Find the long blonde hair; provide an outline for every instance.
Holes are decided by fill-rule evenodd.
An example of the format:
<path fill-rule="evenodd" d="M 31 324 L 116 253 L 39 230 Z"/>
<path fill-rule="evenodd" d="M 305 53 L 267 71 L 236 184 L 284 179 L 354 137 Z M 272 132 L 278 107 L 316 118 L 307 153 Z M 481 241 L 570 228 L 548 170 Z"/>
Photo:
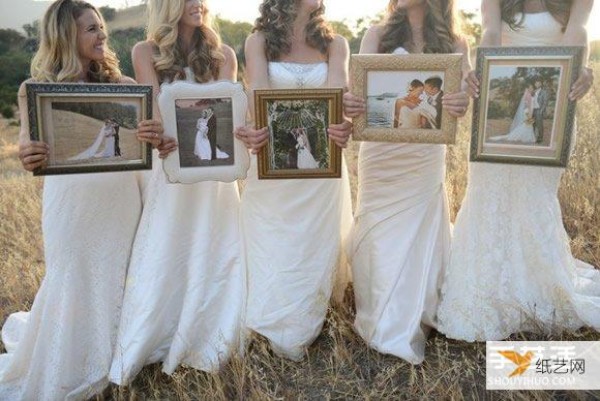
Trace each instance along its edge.
<path fill-rule="evenodd" d="M 266 42 L 266 55 L 268 60 L 274 61 L 278 60 L 281 56 L 289 53 L 291 49 L 292 39 L 293 24 L 297 14 L 297 6 L 298 0 L 264 0 L 259 8 L 260 16 L 255 22 L 253 31 L 258 31 L 264 34 Z M 322 3 L 319 8 L 310 14 L 310 19 L 305 30 L 305 40 L 308 45 L 316 49 L 323 55 L 327 55 L 329 51 L 329 47 L 334 37 L 333 29 L 325 20 L 323 16 L 325 8 Z"/>
<path fill-rule="evenodd" d="M 454 0 L 425 0 L 426 11 L 423 30 L 425 45 L 423 51 L 425 53 L 453 53 L 455 50 L 455 44 L 460 36 L 459 21 L 456 16 Z M 383 26 L 383 31 L 379 47 L 379 53 L 390 53 L 399 47 L 403 47 L 410 52 L 413 51 L 412 34 L 406 11 L 405 9 L 397 7 L 397 0 L 390 0 L 386 10 Z"/>
<path fill-rule="evenodd" d="M 516 30 L 522 27 L 524 16 L 523 11 L 524 13 L 525 0 L 501 0 L 501 19 L 508 24 L 511 29 Z M 570 12 L 573 0 L 541 0 L 546 9 L 562 26 L 564 31 L 569 20 L 570 16 Z M 515 16 L 519 13 L 521 14 L 520 19 Z"/>
<path fill-rule="evenodd" d="M 77 46 L 77 34 L 78 30 L 76 21 L 86 9 L 94 10 L 105 28 L 103 17 L 94 6 L 82 0 L 58 0 L 51 4 L 44 16 L 40 29 L 40 46 L 31 63 L 31 77 L 38 82 L 72 82 L 79 79 L 83 66 L 79 58 Z M 104 59 L 100 61 L 92 61 L 87 72 L 87 79 L 91 82 L 118 82 L 121 78 L 118 60 L 114 52 L 106 48 Z"/>
<path fill-rule="evenodd" d="M 180 40 L 178 24 L 183 14 L 185 6 L 185 0 L 150 0 L 148 6 L 148 16 L 147 39 L 153 42 L 156 47 L 156 53 L 154 57 L 154 67 L 161 82 L 185 79 L 184 67 L 189 66 L 198 82 L 207 82 L 213 79 L 218 79 L 220 70 L 225 61 L 225 56 L 221 49 L 221 38 L 214 29 L 212 19 L 205 4 L 203 8 L 203 25 L 195 30 L 192 40 L 192 51 L 187 54 L 184 50 Z"/>

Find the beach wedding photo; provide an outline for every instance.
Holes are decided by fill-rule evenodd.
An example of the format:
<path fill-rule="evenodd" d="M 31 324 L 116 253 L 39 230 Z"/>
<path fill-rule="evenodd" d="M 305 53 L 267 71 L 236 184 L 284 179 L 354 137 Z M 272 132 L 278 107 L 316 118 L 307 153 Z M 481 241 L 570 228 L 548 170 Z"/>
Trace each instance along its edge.
<path fill-rule="evenodd" d="M 588 0 L 95 0 L 0 0 L 0 401 L 304 401 L 455 400 L 540 401 L 600 399 L 600 26 L 600 1 Z"/>

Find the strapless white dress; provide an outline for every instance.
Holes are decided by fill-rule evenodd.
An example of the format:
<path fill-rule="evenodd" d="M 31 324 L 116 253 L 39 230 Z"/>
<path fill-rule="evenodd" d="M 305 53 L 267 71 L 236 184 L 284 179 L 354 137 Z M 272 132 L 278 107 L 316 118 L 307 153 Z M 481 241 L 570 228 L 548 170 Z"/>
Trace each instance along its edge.
<path fill-rule="evenodd" d="M 233 354 L 239 351 L 241 343 L 240 338 L 245 296 L 245 276 L 241 260 L 239 224 L 239 195 L 236 183 L 204 182 L 189 185 L 168 183 L 160 163 L 156 163 L 152 176 L 149 180 L 144 208 L 133 249 L 128 273 L 118 340 L 110 374 L 111 381 L 120 384 L 128 384 L 144 365 L 162 361 L 164 373 L 172 374 L 180 363 L 205 371 L 215 371 Z M 194 79 L 187 69 L 189 82 Z"/>
<path fill-rule="evenodd" d="M 516 332 L 557 329 L 575 329 L 585 324 L 600 330 L 600 272 L 572 256 L 563 223 L 557 192 L 563 169 L 556 168 L 475 162 L 469 164 L 469 176 L 467 192 L 456 221 L 450 263 L 447 269 L 439 313 L 439 329 L 449 337 L 468 341 L 501 340 Z M 514 31 L 504 24 L 501 44 L 508 46 L 551 46 L 561 42 L 562 33 L 560 25 L 548 12 L 526 15 L 522 29 Z"/>
<path fill-rule="evenodd" d="M 340 263 L 342 239 L 351 222 L 351 204 L 348 178 L 344 166 L 342 179 L 330 179 L 258 180 L 257 175 L 256 157 L 252 157 L 252 162 L 242 197 L 241 210 L 242 227 L 248 276 L 248 302 L 246 320 L 247 327 L 269 339 L 275 352 L 283 356 L 296 360 L 301 359 L 307 346 L 311 344 L 320 332 L 329 303 L 334 278 L 344 281 L 346 264 Z M 324 86 L 327 81 L 328 67 L 327 63 L 305 64 L 270 62 L 268 67 L 271 88 L 307 88 Z"/>
<path fill-rule="evenodd" d="M 29 314 L 22 312 L 10 316 L 2 329 L 2 340 L 9 354 L 0 355 L 0 400 L 22 401 L 41 400 L 47 401 L 86 400 L 106 387 L 116 338 L 128 262 L 142 207 L 140 186 L 135 172 L 58 176 L 45 177 L 43 197 L 42 225 L 44 240 L 46 273 Z"/>

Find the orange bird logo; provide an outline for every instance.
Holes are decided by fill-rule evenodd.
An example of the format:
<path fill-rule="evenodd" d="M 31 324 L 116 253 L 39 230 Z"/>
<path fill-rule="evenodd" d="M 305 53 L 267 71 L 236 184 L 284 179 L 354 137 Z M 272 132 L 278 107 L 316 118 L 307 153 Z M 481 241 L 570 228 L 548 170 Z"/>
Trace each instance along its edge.
<path fill-rule="evenodd" d="M 513 351 L 498 351 L 501 355 L 508 359 L 512 362 L 518 366 L 509 376 L 509 378 L 515 376 L 519 375 L 523 375 L 531 365 L 531 361 L 534 356 L 533 352 L 529 351 L 523 355 Z"/>

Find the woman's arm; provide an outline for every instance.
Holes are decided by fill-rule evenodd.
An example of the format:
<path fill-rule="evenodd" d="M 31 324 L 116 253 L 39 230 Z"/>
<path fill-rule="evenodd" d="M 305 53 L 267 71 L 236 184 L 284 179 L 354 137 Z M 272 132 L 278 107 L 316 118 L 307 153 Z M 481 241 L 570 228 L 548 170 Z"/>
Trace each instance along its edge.
<path fill-rule="evenodd" d="M 43 142 L 30 140 L 30 134 L 27 103 L 26 92 L 26 83 L 29 81 L 25 81 L 21 85 L 18 92 L 18 104 L 20 116 L 19 150 L 19 158 L 25 170 L 32 171 L 39 167 L 43 166 L 47 162 L 49 153 L 49 145 Z"/>
<path fill-rule="evenodd" d="M 157 98 L 160 88 L 158 78 L 154 68 L 153 51 L 153 47 L 151 42 L 146 41 L 137 43 L 132 50 L 132 61 L 136 79 L 138 83 L 146 85 L 151 85 L 153 89 L 153 119 L 142 121 L 138 124 L 138 132 L 137 136 L 138 140 L 147 142 L 158 148 L 159 152 L 159 157 L 163 158 L 173 151 L 177 148 L 177 143 L 174 137 L 163 135 L 164 131 L 158 106 Z"/>
<path fill-rule="evenodd" d="M 570 100 L 576 100 L 580 99 L 587 94 L 593 83 L 593 70 L 587 67 L 589 52 L 588 36 L 586 27 L 594 2 L 593 0 L 574 0 L 571 9 L 569 20 L 561 44 L 567 46 L 585 46 L 585 50 L 583 58 L 583 66 L 578 78 L 572 87 L 569 96 Z"/>
<path fill-rule="evenodd" d="M 221 49 L 225 57 L 225 61 L 220 70 L 219 79 L 224 80 L 228 80 L 233 82 L 237 81 L 238 64 L 236 55 L 233 49 L 227 45 L 223 44 Z"/>
<path fill-rule="evenodd" d="M 359 54 L 377 54 L 378 52 L 382 27 L 378 25 L 369 28 L 362 39 Z M 361 98 L 351 93 L 352 89 L 350 84 L 350 91 L 344 94 L 344 99 L 343 99 L 345 115 L 351 118 L 357 117 L 365 113 L 366 113 L 366 105 L 364 99 Z"/>
<path fill-rule="evenodd" d="M 246 39 L 245 46 L 245 51 L 246 67 L 245 72 L 247 83 L 248 106 L 252 123 L 255 121 L 254 110 L 254 90 L 259 89 L 267 89 L 270 87 L 268 73 L 268 61 L 266 55 L 265 40 L 264 35 L 260 32 L 254 32 Z M 258 130 L 251 126 L 245 127 L 237 127 L 234 132 L 237 138 L 245 143 L 246 147 L 250 149 L 252 153 L 257 153 L 261 148 L 267 144 L 268 138 L 268 132 L 266 128 L 258 129 Z"/>
<path fill-rule="evenodd" d="M 336 88 L 342 88 L 346 91 L 348 87 L 348 69 L 350 53 L 348 44 L 345 38 L 337 34 L 329 47 L 328 72 L 328 86 Z M 352 130 L 352 123 L 345 118 L 344 121 L 338 124 L 330 124 L 328 131 L 329 136 L 338 146 L 343 148 L 347 146 L 347 143 Z"/>

